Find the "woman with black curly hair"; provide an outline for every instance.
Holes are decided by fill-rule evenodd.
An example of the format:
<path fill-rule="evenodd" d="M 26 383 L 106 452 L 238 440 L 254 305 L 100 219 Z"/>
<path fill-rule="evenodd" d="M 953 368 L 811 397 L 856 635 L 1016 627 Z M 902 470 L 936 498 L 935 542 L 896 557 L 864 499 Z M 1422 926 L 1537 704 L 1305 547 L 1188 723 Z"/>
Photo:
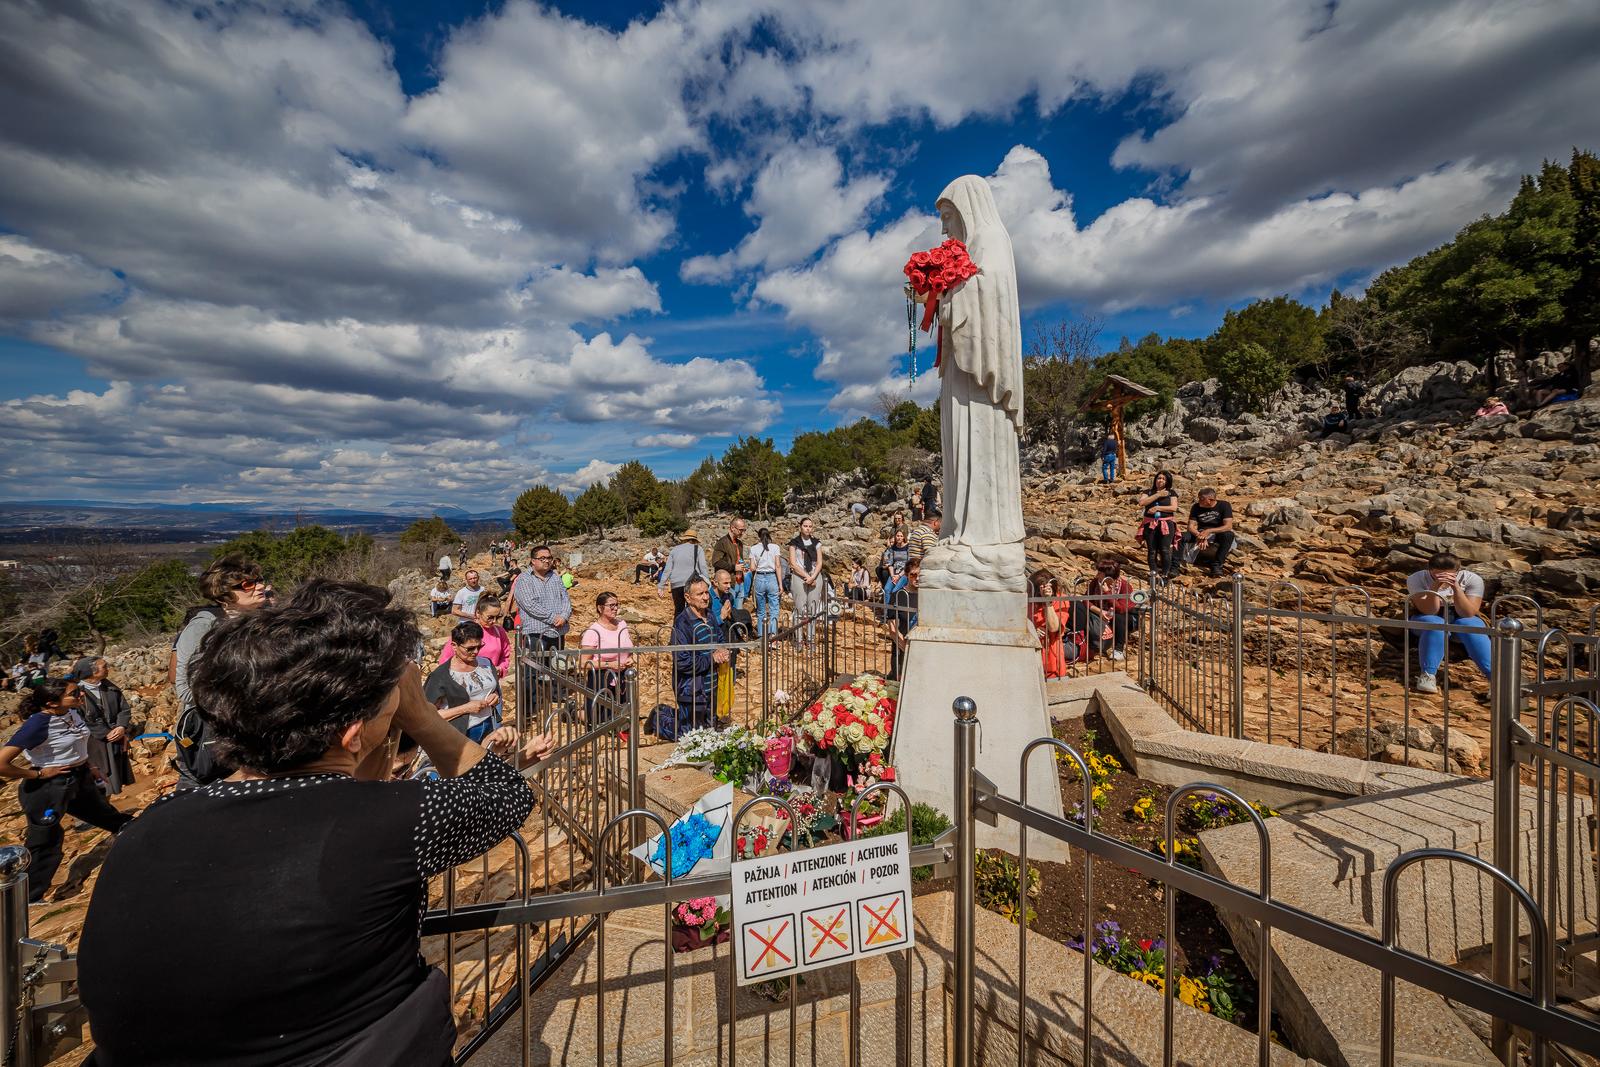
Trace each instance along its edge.
<path fill-rule="evenodd" d="M 18 800 L 27 818 L 25 844 L 32 854 L 28 874 L 30 904 L 41 904 L 61 861 L 64 833 L 60 820 L 68 814 L 115 834 L 133 818 L 113 807 L 97 785 L 99 774 L 90 763 L 91 729 L 79 712 L 81 698 L 77 681 L 66 679 L 44 679 L 25 692 L 21 706 L 24 723 L 0 750 L 0 776 L 21 780 Z M 26 750 L 30 765 L 18 766 L 14 761 Z"/>
<path fill-rule="evenodd" d="M 193 664 L 192 686 L 224 763 L 238 769 L 227 779 L 158 801 L 122 835 L 107 858 L 85 920 L 78 976 L 100 1062 L 118 1067 L 204 1061 L 239 1065 L 448 1064 L 455 1035 L 444 976 L 421 959 L 418 936 L 428 879 L 489 850 L 522 825 L 535 801 L 523 776 L 446 723 L 426 700 L 412 658 L 418 635 L 410 613 L 390 604 L 388 591 L 364 584 L 313 580 L 284 605 L 220 621 Z M 425 750 L 438 779 L 391 781 L 392 740 L 401 730 Z M 535 737 L 524 754 L 543 757 L 549 740 Z"/>

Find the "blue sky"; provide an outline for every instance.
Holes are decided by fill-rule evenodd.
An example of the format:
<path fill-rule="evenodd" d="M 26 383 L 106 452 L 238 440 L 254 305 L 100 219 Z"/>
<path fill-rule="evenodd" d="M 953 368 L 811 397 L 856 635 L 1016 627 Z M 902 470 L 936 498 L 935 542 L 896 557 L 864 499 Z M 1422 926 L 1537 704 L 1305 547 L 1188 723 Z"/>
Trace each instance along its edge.
<path fill-rule="evenodd" d="M 937 239 L 932 200 L 961 173 L 988 176 L 1013 237 L 1028 326 L 1083 312 L 1105 317 L 1104 347 L 1147 333 L 1205 335 L 1228 307 L 1284 291 L 1314 303 L 1448 238 L 1469 219 L 1502 208 L 1522 171 L 1600 141 L 1600 8 L 1587 0 L 1481 0 L 1293 2 L 927 1 L 916 10 L 835 0 L 685 0 L 667 4 L 482 2 L 88 0 L 72 7 L 28 0 L 0 7 L 11 106 L 0 111 L 0 496 L 379 505 L 398 498 L 494 508 L 537 480 L 576 492 L 635 456 L 673 477 L 747 432 L 778 438 L 860 417 L 907 383 L 900 264 Z"/>

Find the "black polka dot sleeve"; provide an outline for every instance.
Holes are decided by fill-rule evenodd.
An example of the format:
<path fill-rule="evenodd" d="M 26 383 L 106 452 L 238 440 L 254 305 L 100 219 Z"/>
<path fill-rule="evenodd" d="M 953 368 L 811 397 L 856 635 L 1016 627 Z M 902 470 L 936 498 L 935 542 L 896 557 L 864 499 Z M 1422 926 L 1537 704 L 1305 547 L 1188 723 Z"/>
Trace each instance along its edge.
<path fill-rule="evenodd" d="M 533 790 L 518 772 L 497 757 L 488 755 L 460 777 L 435 779 L 424 782 L 421 809 L 416 830 L 416 853 L 421 876 L 428 878 L 481 855 L 522 826 L 536 804 Z"/>

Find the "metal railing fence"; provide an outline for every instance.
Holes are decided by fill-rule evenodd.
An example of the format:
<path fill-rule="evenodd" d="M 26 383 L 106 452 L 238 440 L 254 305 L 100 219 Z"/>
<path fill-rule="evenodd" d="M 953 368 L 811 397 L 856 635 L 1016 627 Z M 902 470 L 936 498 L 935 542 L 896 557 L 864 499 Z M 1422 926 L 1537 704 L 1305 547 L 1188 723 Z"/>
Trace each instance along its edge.
<path fill-rule="evenodd" d="M 430 889 L 431 914 L 450 916 L 460 908 L 502 902 L 524 902 L 585 885 L 600 871 L 621 869 L 634 842 L 625 834 L 608 841 L 604 832 L 617 815 L 639 804 L 637 677 L 632 669 L 592 669 L 559 650 L 547 651 L 519 641 L 514 662 L 518 736 L 534 731 L 548 734 L 555 746 L 546 758 L 522 771 L 538 795 L 535 813 L 523 832 L 477 859 L 443 874 Z M 457 1063 L 465 1063 L 511 1019 L 519 1017 L 524 1038 L 528 1033 L 528 1005 L 531 995 L 595 930 L 594 920 L 570 917 L 539 925 L 425 937 L 424 956 L 444 969 L 458 1023 Z M 524 1040 L 521 1062 L 529 1063 L 530 1048 Z"/>
<path fill-rule="evenodd" d="M 1382 921 L 1377 935 L 1343 926 L 1272 898 L 1271 840 L 1261 816 L 1251 812 L 1261 850 L 1257 887 L 1251 889 L 1177 863 L 1173 846 L 1177 806 L 1184 796 L 1200 792 L 1222 794 L 1248 812 L 1250 806 L 1229 790 L 1213 783 L 1195 782 L 1173 791 L 1166 808 L 1163 857 L 1081 825 L 1001 794 L 975 767 L 979 723 L 975 703 L 963 697 L 955 702 L 956 946 L 952 1005 L 955 1067 L 976 1065 L 975 945 L 975 820 L 988 817 L 1007 819 L 1018 825 L 1018 854 L 1026 862 L 1026 830 L 1036 831 L 1063 842 L 1082 855 L 1087 880 L 1096 861 L 1113 863 L 1160 884 L 1166 905 L 1166 945 L 1174 946 L 1177 895 L 1192 895 L 1255 923 L 1258 932 L 1253 966 L 1261 983 L 1257 1022 L 1257 1062 L 1264 1067 L 1271 1059 L 1271 942 L 1274 930 L 1304 940 L 1380 971 L 1380 1064 L 1391 1067 L 1396 1060 L 1394 983 L 1403 980 L 1488 1015 L 1506 1036 L 1508 1065 L 1524 1041 L 1534 1067 L 1548 1064 L 1554 1045 L 1592 1056 L 1600 1053 L 1600 1024 L 1555 1004 L 1549 973 L 1554 957 L 1549 929 L 1534 896 L 1501 868 L 1475 856 L 1454 850 L 1422 849 L 1401 854 L 1384 872 L 1380 901 Z M 1410 867 L 1429 860 L 1466 864 L 1494 880 L 1497 919 L 1503 907 L 1515 938 L 1515 909 L 1520 909 L 1532 931 L 1533 966 L 1529 992 L 1477 977 L 1398 946 L 1400 876 Z M 1027 907 L 1018 915 L 1017 1064 L 1029 1064 L 1028 991 L 1026 984 Z M 1092 962 L 1086 957 L 1092 936 L 1092 897 L 1087 900 L 1082 923 L 1085 949 L 1084 1010 L 1078 1022 L 1084 1062 L 1090 1063 L 1095 1039 Z M 1161 1033 L 1163 1063 L 1170 1067 L 1176 1062 L 1174 951 L 1165 955 Z M 1081 755 L 1060 741 L 1042 739 L 1023 750 L 1021 780 L 1027 782 L 1027 761 L 1041 748 L 1058 750 L 1086 770 Z"/>

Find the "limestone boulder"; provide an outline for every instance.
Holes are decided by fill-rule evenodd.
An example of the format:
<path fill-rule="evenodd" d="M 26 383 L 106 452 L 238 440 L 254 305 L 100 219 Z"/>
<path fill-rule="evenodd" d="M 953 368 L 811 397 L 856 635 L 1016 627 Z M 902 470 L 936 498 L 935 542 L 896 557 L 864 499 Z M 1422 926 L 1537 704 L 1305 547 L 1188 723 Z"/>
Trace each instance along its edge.
<path fill-rule="evenodd" d="M 1211 444 L 1220 441 L 1228 433 L 1229 425 L 1224 419 L 1215 417 L 1196 417 L 1188 420 L 1185 424 L 1185 430 L 1190 439 L 1199 444 Z"/>
<path fill-rule="evenodd" d="M 1544 562 L 1532 568 L 1530 577 L 1535 584 L 1561 594 L 1580 596 L 1600 593 L 1600 559 L 1590 557 Z"/>
<path fill-rule="evenodd" d="M 1474 400 L 1481 371 L 1468 361 L 1458 361 L 1407 367 L 1368 394 L 1367 404 L 1375 413 L 1387 416 L 1445 406 L 1462 406 Z"/>

